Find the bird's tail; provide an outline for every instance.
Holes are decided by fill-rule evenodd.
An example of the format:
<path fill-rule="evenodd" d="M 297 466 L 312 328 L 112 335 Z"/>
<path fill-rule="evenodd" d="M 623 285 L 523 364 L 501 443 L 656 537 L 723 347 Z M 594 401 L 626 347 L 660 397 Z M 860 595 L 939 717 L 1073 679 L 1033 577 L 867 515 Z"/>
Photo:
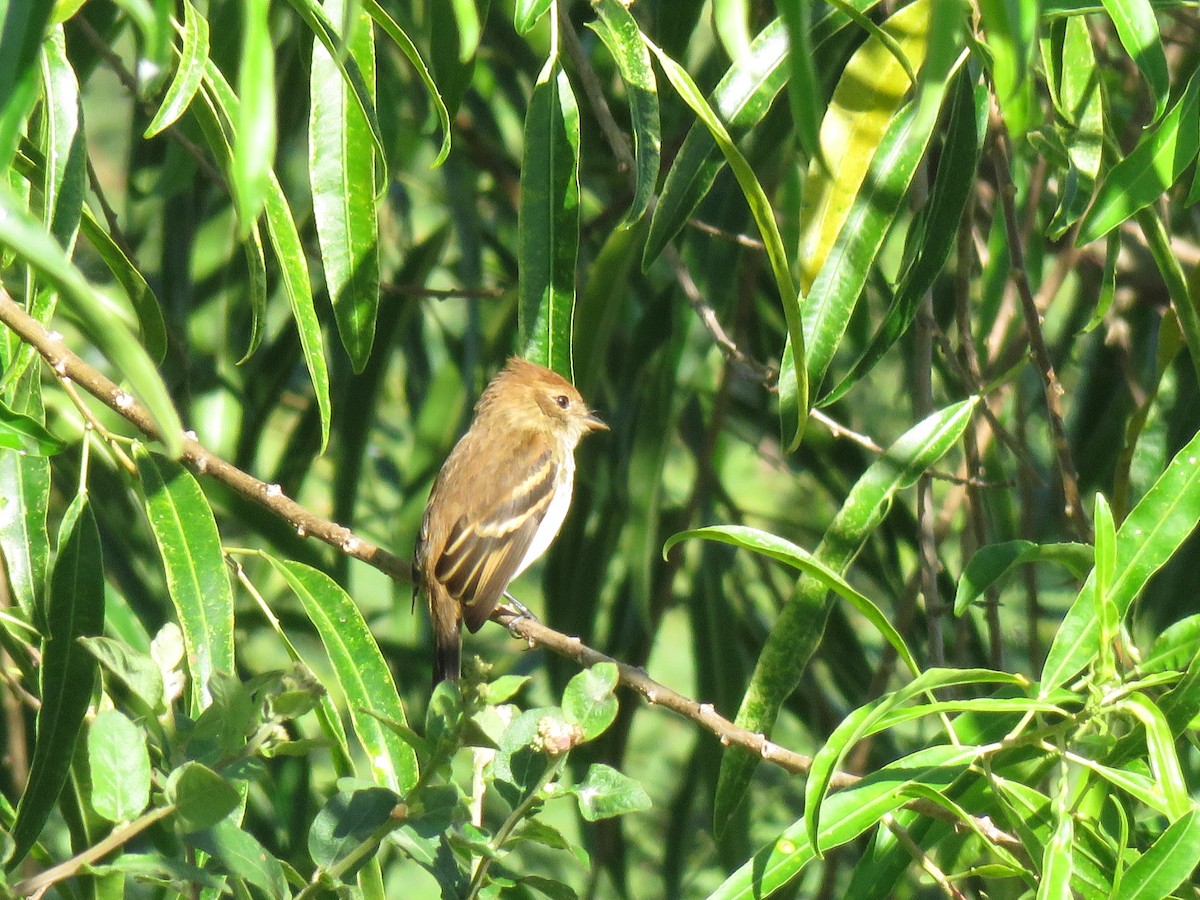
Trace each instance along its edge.
<path fill-rule="evenodd" d="M 452 598 L 441 584 L 436 581 L 430 594 L 430 610 L 434 639 L 434 657 L 433 682 L 434 686 L 445 680 L 457 682 L 460 676 L 461 662 L 461 606 Z"/>

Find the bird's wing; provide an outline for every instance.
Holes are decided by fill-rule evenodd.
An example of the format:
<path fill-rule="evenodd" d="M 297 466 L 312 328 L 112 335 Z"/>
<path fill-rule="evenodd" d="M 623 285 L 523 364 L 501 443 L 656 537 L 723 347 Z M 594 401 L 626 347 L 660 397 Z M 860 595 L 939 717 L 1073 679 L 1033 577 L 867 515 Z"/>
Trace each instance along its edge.
<path fill-rule="evenodd" d="M 497 474 L 497 483 L 488 486 L 487 494 L 505 499 L 473 515 L 464 515 L 454 524 L 434 568 L 434 575 L 463 606 L 464 620 L 471 632 L 477 631 L 491 614 L 520 565 L 554 496 L 559 467 L 550 450 L 545 449 L 530 468 L 505 465 Z"/>

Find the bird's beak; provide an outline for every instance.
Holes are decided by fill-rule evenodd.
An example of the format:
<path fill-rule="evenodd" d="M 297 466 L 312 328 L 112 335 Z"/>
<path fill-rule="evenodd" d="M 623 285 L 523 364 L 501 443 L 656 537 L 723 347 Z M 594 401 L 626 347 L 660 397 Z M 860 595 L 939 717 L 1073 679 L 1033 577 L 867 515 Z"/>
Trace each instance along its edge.
<path fill-rule="evenodd" d="M 589 431 L 606 431 L 610 430 L 608 425 L 601 420 L 593 413 L 589 412 L 583 419 L 583 423 Z"/>

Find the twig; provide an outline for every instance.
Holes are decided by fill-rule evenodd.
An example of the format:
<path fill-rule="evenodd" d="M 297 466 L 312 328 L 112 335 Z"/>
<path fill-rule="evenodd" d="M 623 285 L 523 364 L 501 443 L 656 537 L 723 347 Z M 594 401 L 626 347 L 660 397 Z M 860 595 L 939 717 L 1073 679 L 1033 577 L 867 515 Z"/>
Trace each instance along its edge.
<path fill-rule="evenodd" d="M 342 552 L 372 565 L 399 581 L 407 581 L 411 578 L 408 563 L 365 539 L 353 534 L 349 529 L 314 514 L 284 494 L 278 485 L 271 485 L 257 479 L 204 448 L 191 432 L 184 435 L 182 459 L 197 472 L 219 480 L 240 495 L 267 508 L 291 524 L 301 536 L 310 535 L 324 541 Z M 144 435 L 154 440 L 161 440 L 162 434 L 146 408 L 111 380 L 90 366 L 65 346 L 60 335 L 50 333 L 0 287 L 0 320 L 28 344 L 35 348 L 59 378 L 67 377 L 132 424 Z"/>
<path fill-rule="evenodd" d="M 14 893 L 20 896 L 31 896 L 43 892 L 51 886 L 78 873 L 81 868 L 98 860 L 120 847 L 155 823 L 175 813 L 175 805 L 169 805 L 151 810 L 133 821 L 114 829 L 111 833 L 91 847 L 55 866 L 19 882 L 13 886 Z"/>
<path fill-rule="evenodd" d="M 993 97 L 991 124 L 994 135 L 992 159 L 1008 241 L 1011 264 L 1011 277 L 1020 299 L 1032 351 L 1042 379 L 1053 446 L 1068 515 L 1084 543 L 1091 543 L 1091 527 L 1081 499 L 1076 472 L 1063 419 L 1062 400 L 1064 390 L 1059 382 L 1042 333 L 1041 316 L 1029 283 L 1015 202 L 1016 188 L 1011 178 L 1008 134 Z"/>
<path fill-rule="evenodd" d="M 694 218 L 688 220 L 688 225 L 703 233 L 726 240 L 746 248 L 765 252 L 765 245 L 762 241 L 744 234 L 734 233 Z"/>
<path fill-rule="evenodd" d="M 427 297 L 439 299 L 495 299 L 505 296 L 506 289 L 501 287 L 472 289 L 465 288 L 445 289 L 432 288 L 421 285 L 399 285 L 387 282 L 380 282 L 380 294 L 398 297 Z"/>

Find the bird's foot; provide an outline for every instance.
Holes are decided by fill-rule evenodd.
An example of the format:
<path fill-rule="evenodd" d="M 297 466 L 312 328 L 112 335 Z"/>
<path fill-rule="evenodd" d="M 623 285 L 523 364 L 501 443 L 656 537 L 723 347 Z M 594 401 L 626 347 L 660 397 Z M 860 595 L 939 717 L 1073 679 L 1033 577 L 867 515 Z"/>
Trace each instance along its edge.
<path fill-rule="evenodd" d="M 507 625 L 508 630 L 513 637 L 520 638 L 524 637 L 515 631 L 514 626 L 523 619 L 528 619 L 534 622 L 539 621 L 535 615 L 523 604 L 512 595 L 506 591 L 503 596 L 507 602 L 501 606 L 502 610 L 515 616 Z"/>

